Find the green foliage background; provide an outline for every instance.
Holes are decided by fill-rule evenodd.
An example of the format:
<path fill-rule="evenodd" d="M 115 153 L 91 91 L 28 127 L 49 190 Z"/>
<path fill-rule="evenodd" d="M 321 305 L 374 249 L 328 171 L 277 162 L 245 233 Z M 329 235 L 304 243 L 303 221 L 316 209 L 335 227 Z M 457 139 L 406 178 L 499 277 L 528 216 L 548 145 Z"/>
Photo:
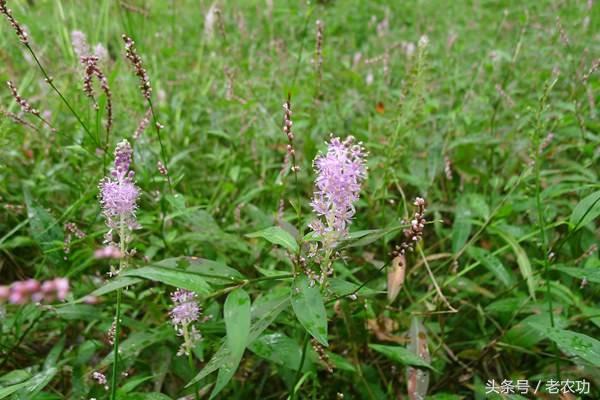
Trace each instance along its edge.
<path fill-rule="evenodd" d="M 0 398 L 35 399 L 106 399 L 109 393 L 90 378 L 92 371 L 108 372 L 114 358 L 105 336 L 114 318 L 116 286 L 123 287 L 122 347 L 118 399 L 180 398 L 198 388 L 206 399 L 218 381 L 225 380 L 219 399 L 266 398 L 363 399 L 406 398 L 406 365 L 419 366 L 430 372 L 429 399 L 484 398 L 487 379 L 590 380 L 593 399 L 600 395 L 600 327 L 598 238 L 600 150 L 598 76 L 592 69 L 600 54 L 599 6 L 596 2 L 534 1 L 272 1 L 222 1 L 212 36 L 205 33 L 205 16 L 212 4 L 206 1 L 31 1 L 9 1 L 15 18 L 27 27 L 35 54 L 93 134 L 91 139 L 50 87 L 4 17 L 0 29 L 0 81 L 12 80 L 33 106 L 49 114 L 55 133 L 26 114 L 33 127 L 20 125 L 6 114 L 20 112 L 7 87 L 0 91 L 2 117 L 0 124 L 0 283 L 29 278 L 69 277 L 73 291 L 66 304 L 2 306 L 0 345 Z M 292 276 L 292 258 L 312 218 L 309 204 L 314 176 L 311 163 L 331 134 L 357 137 L 369 151 L 369 172 L 348 240 L 343 243 L 329 287 L 318 290 Z M 107 279 L 108 263 L 92 257 L 106 231 L 97 200 L 98 185 L 117 141 L 131 138 L 147 108 L 134 75 L 123 54 L 122 33 L 133 37 L 152 82 L 154 105 L 162 130 L 173 192 L 155 169 L 161 152 L 152 124 L 134 144 L 134 170 L 142 193 L 131 268 L 116 279 Z M 113 95 L 115 125 L 107 143 L 102 129 L 105 97 L 100 96 L 100 118 L 82 91 L 82 72 L 69 41 L 72 30 L 85 31 L 91 44 L 102 43 L 111 54 L 105 69 Z M 176 286 L 195 290 L 209 319 L 198 326 L 204 338 L 194 351 L 192 366 L 176 353 L 181 341 L 168 321 L 169 294 Z M 407 258 L 406 277 L 398 297 L 391 303 L 386 296 L 393 247 L 402 240 L 402 220 L 412 215 L 415 196 L 426 198 L 428 222 L 422 243 Z M 300 168 L 297 181 L 282 168 L 287 142 L 281 128 L 282 104 L 290 93 L 296 154 Z M 405 352 L 406 334 L 416 319 L 424 324 L 431 362 Z M 64 223 L 75 222 L 88 236 L 73 240 L 69 255 L 63 251 Z M 324 24 L 322 73 L 315 66 L 315 20 Z M 309 330 L 326 347 L 332 373 L 307 343 Z M 232 296 L 251 299 L 252 307 L 236 306 L 225 301 Z M 77 301 L 92 293 L 98 297 L 97 305 Z M 197 385 L 187 386 L 203 370 Z M 277 216 L 283 201 L 283 220 Z"/>

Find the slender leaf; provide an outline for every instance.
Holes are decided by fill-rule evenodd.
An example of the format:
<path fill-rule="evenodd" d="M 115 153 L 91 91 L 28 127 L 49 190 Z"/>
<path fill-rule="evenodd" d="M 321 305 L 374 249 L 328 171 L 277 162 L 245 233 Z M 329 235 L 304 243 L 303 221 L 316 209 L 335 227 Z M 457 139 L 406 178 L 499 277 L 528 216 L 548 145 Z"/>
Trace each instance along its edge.
<path fill-rule="evenodd" d="M 327 315 L 322 296 L 318 285 L 311 286 L 308 279 L 305 275 L 301 275 L 294 280 L 291 295 L 291 301 L 293 309 L 298 319 L 304 328 L 321 344 L 328 346 L 327 335 Z"/>
<path fill-rule="evenodd" d="M 534 323 L 530 323 L 530 325 L 551 340 L 555 342 L 562 351 L 573 356 L 579 357 L 586 362 L 596 367 L 600 367 L 600 342 L 596 339 L 581 333 L 555 328 L 550 328 L 544 325 Z"/>
<path fill-rule="evenodd" d="M 247 237 L 252 238 L 260 237 L 265 239 L 270 242 L 281 246 L 294 253 L 298 252 L 299 247 L 296 241 L 292 235 L 286 231 L 279 227 L 275 226 L 276 227 L 270 227 L 266 229 L 246 235 Z"/>
<path fill-rule="evenodd" d="M 557 266 L 556 269 L 569 275 L 582 280 L 585 279 L 590 282 L 600 283 L 600 268 L 579 268 L 575 267 Z"/>
<path fill-rule="evenodd" d="M 248 348 L 253 352 L 263 358 L 297 371 L 302 355 L 302 347 L 294 340 L 282 333 L 273 333 L 271 334 L 263 335 L 253 342 Z M 306 371 L 310 364 L 306 359 L 302 370 Z"/>
<path fill-rule="evenodd" d="M 577 229 L 585 226 L 600 216 L 600 191 L 596 191 L 582 199 L 574 208 L 569 220 L 571 229 Z"/>
<path fill-rule="evenodd" d="M 289 304 L 289 291 L 284 289 L 276 288 L 263 296 L 258 298 L 251 307 L 251 313 L 252 323 L 247 343 L 250 344 L 260 336 L 264 331 Z M 225 341 L 203 369 L 185 386 L 188 387 L 193 384 L 204 378 L 224 365 L 231 352 L 226 341 Z"/>
<path fill-rule="evenodd" d="M 226 341 L 229 352 L 225 360 L 224 364 L 220 366 L 216 382 L 210 398 L 214 398 L 226 385 L 230 381 L 238 367 L 247 344 L 250 328 L 250 297 L 243 289 L 239 288 L 229 294 L 225 302 L 224 309 L 224 316 L 227 334 Z"/>
<path fill-rule="evenodd" d="M 119 276 L 110 280 L 105 284 L 91 293 L 90 292 L 90 296 L 98 297 L 119 289 L 125 287 L 135 285 L 143 280 L 137 278 L 125 276 Z M 82 301 L 84 298 L 78 300 L 78 302 Z"/>
<path fill-rule="evenodd" d="M 513 277 L 510 271 L 506 269 L 500 260 L 495 256 L 486 250 L 482 248 L 476 247 L 472 247 L 468 250 L 468 254 L 472 256 L 476 260 L 480 263 L 492 273 L 503 285 L 507 287 L 511 287 L 514 283 Z"/>
<path fill-rule="evenodd" d="M 516 239 L 515 239 L 510 235 L 501 231 L 497 231 L 500 236 L 507 242 L 512 249 L 515 254 L 517 261 L 521 274 L 525 280 L 529 291 L 530 296 L 535 300 L 535 292 L 537 287 L 537 283 L 533 274 L 531 264 L 527 255 Z"/>
<path fill-rule="evenodd" d="M 390 359 L 404 365 L 410 365 L 419 367 L 432 368 L 429 363 L 425 362 L 418 356 L 412 352 L 403 347 L 399 346 L 393 346 L 374 344 L 369 344 L 369 347 L 385 356 Z"/>
<path fill-rule="evenodd" d="M 462 249 L 469 237 L 472 229 L 471 216 L 471 211 L 466 198 L 461 198 L 458 202 L 455 213 L 455 217 L 452 229 L 452 250 L 455 254 Z"/>
<path fill-rule="evenodd" d="M 122 273 L 121 276 L 132 276 L 160 282 L 168 285 L 193 291 L 199 294 L 208 294 L 211 292 L 211 288 L 204 277 L 184 270 L 172 268 L 155 266 L 149 266 L 140 268 L 128 270 Z"/>

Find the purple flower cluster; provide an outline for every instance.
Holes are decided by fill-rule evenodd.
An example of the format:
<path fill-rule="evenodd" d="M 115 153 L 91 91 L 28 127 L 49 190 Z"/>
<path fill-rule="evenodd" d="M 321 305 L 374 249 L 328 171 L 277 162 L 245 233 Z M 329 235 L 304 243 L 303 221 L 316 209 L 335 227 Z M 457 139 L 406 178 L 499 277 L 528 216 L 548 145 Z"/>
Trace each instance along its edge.
<path fill-rule="evenodd" d="M 317 174 L 313 199 L 311 203 L 312 209 L 320 217 L 309 225 L 322 238 L 325 248 L 335 247 L 336 242 L 347 235 L 348 227 L 355 212 L 354 203 L 358 200 L 362 182 L 366 177 L 367 169 L 365 161 L 366 154 L 360 142 L 355 144 L 354 137 L 350 136 L 343 141 L 338 137 L 333 137 L 329 140 L 327 153 L 317 156 L 314 162 L 314 167 Z"/>
<path fill-rule="evenodd" d="M 170 312 L 171 321 L 178 335 L 183 337 L 184 341 L 181 345 L 177 355 L 189 355 L 196 343 L 202 339 L 200 332 L 191 324 L 199 319 L 201 311 L 200 307 L 197 301 L 197 296 L 194 292 L 183 289 L 178 289 L 170 295 L 174 305 Z"/>
<path fill-rule="evenodd" d="M 183 289 L 179 289 L 171 294 L 171 298 L 174 304 L 174 305 L 170 312 L 171 321 L 174 326 L 186 325 L 192 322 L 197 321 L 200 315 L 200 308 L 197 302 L 197 295 L 193 292 Z"/>
<path fill-rule="evenodd" d="M 127 140 L 123 140 L 117 146 L 115 150 L 115 155 L 114 166 L 109 177 L 105 177 L 100 183 L 100 201 L 104 215 L 107 221 L 107 225 L 112 229 L 117 229 L 121 223 L 124 223 L 131 229 L 137 228 L 137 223 L 135 217 L 135 212 L 137 208 L 137 200 L 139 196 L 139 190 L 134 181 L 134 172 L 130 170 L 132 159 L 132 148 Z"/>
<path fill-rule="evenodd" d="M 61 301 L 65 299 L 69 292 L 69 280 L 66 278 L 55 278 L 55 279 L 42 282 L 32 279 L 14 282 L 9 286 L 0 286 L 0 303 L 7 301 L 12 304 L 24 304 L 30 302 L 50 302 L 56 299 Z"/>

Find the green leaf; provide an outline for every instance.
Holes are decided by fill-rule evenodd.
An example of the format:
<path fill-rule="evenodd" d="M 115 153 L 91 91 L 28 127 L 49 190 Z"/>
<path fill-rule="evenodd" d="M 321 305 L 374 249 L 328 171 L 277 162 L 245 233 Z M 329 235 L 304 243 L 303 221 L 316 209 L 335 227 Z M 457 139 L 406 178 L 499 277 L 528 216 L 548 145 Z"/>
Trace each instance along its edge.
<path fill-rule="evenodd" d="M 34 398 L 37 393 L 38 393 L 48 385 L 59 371 L 58 367 L 50 367 L 35 375 L 29 380 L 26 383 L 19 391 L 16 396 L 15 400 L 28 400 Z"/>
<path fill-rule="evenodd" d="M 98 297 L 119 289 L 125 287 L 134 285 L 142 281 L 141 279 L 131 277 L 123 276 L 119 276 L 110 280 L 105 284 L 99 288 L 90 293 L 90 296 Z M 78 299 L 77 302 L 83 301 L 84 298 Z"/>
<path fill-rule="evenodd" d="M 208 294 L 211 292 L 211 288 L 204 277 L 181 269 L 156 266 L 147 266 L 140 268 L 127 270 L 121 273 L 121 276 L 132 276 L 160 282 L 168 285 L 193 291 L 199 294 Z"/>
<path fill-rule="evenodd" d="M 168 202 L 173 208 L 174 211 L 181 212 L 185 210 L 186 209 L 185 198 L 184 196 L 178 193 L 173 193 L 175 194 L 167 194 L 165 197 Z"/>
<path fill-rule="evenodd" d="M 119 363 L 130 358 L 135 358 L 144 349 L 156 343 L 171 339 L 173 336 L 173 331 L 172 327 L 165 325 L 160 328 L 136 332 L 129 335 L 119 346 Z M 101 362 L 97 368 L 103 368 L 113 363 L 114 357 L 113 351 L 111 351 Z"/>
<path fill-rule="evenodd" d="M 596 367 L 600 367 L 600 342 L 596 339 L 586 335 L 568 330 L 548 327 L 549 326 L 533 323 L 529 323 L 533 328 L 537 330 L 545 336 L 556 343 L 561 350 L 566 353 L 580 358 L 590 364 Z"/>
<path fill-rule="evenodd" d="M 297 370 L 302 358 L 302 347 L 294 340 L 282 333 L 273 333 L 271 334 L 263 335 L 253 342 L 249 347 L 252 352 L 265 359 L 284 366 L 293 370 Z M 308 360 L 305 360 L 302 370 L 306 371 L 310 364 Z"/>
<path fill-rule="evenodd" d="M 227 335 L 226 342 L 229 353 L 225 360 L 224 364 L 220 366 L 219 371 L 215 385 L 210 397 L 212 399 L 224 388 L 231 379 L 238 367 L 247 344 L 250 330 L 250 297 L 243 289 L 239 288 L 229 294 L 224 305 L 224 317 Z"/>
<path fill-rule="evenodd" d="M 23 388 L 29 384 L 29 380 L 25 382 L 19 383 L 17 384 L 2 388 L 0 388 L 0 399 L 4 399 Z"/>
<path fill-rule="evenodd" d="M 270 227 L 266 229 L 246 235 L 247 237 L 252 238 L 260 237 L 265 239 L 270 242 L 284 247 L 293 253 L 297 253 L 299 248 L 297 243 L 291 234 L 279 227 L 275 226 L 276 227 Z"/>
<path fill-rule="evenodd" d="M 534 277 L 531 265 L 526 253 L 516 240 L 513 237 L 506 233 L 501 231 L 496 231 L 509 245 L 512 249 L 515 254 L 517 261 L 521 274 L 525 280 L 530 294 L 531 298 L 535 300 L 536 299 L 535 294 L 537 283 Z"/>
<path fill-rule="evenodd" d="M 369 347 L 378 352 L 382 354 L 388 358 L 404 365 L 408 365 L 428 368 L 432 369 L 431 365 L 427 363 L 417 356 L 417 355 L 403 347 L 399 346 L 393 346 L 374 344 L 369 344 Z"/>
<path fill-rule="evenodd" d="M 182 270 L 202 276 L 207 283 L 214 284 L 228 284 L 234 281 L 244 279 L 244 276 L 239 271 L 220 262 L 196 257 L 187 257 L 178 257 L 165 259 L 158 262 L 152 263 L 148 266 L 166 267 L 169 268 Z"/>
<path fill-rule="evenodd" d="M 540 334 L 537 329 L 531 329 L 531 324 L 535 324 L 549 328 L 552 326 L 549 312 L 544 312 L 540 314 L 529 315 L 511 327 L 504 335 L 503 341 L 512 345 L 524 348 L 529 349 L 536 345 L 539 341 L 543 339 L 544 335 Z M 559 315 L 553 315 L 554 326 L 562 329 L 566 328 L 569 321 Z"/>
<path fill-rule="evenodd" d="M 251 315 L 252 323 L 247 343 L 250 344 L 260 336 L 264 331 L 289 304 L 289 291 L 287 288 L 277 287 L 260 297 L 252 304 L 251 311 Z M 224 342 L 207 364 L 185 387 L 188 387 L 204 378 L 224 365 L 231 352 L 228 347 L 228 343 Z"/>
<path fill-rule="evenodd" d="M 123 396 L 123 398 L 127 398 L 127 394 L 143 383 L 152 379 L 153 379 L 153 376 L 148 376 L 135 377 L 125 383 L 118 389 L 117 396 L 119 397 Z"/>
<path fill-rule="evenodd" d="M 136 392 L 134 393 L 128 393 L 122 396 L 116 397 L 120 400 L 172 400 L 172 398 L 166 395 L 161 393 L 154 392 L 148 393 Z"/>
<path fill-rule="evenodd" d="M 471 216 L 471 211 L 466 198 L 461 198 L 458 202 L 455 213 L 455 217 L 452 229 L 452 250 L 455 254 L 462 249 L 469 237 L 472 229 Z"/>
<path fill-rule="evenodd" d="M 337 296 L 345 296 L 355 292 L 360 286 L 357 284 L 338 278 L 329 278 L 329 289 Z M 381 291 L 377 291 L 370 288 L 366 286 L 364 286 L 357 291 L 357 295 L 366 296 L 371 296 L 384 293 L 386 292 Z"/>
<path fill-rule="evenodd" d="M 585 279 L 590 282 L 600 283 L 600 268 L 579 268 L 575 267 L 557 266 L 556 269 L 569 275 L 579 279 Z"/>
<path fill-rule="evenodd" d="M 600 191 L 596 191 L 581 200 L 575 207 L 570 217 L 570 227 L 573 231 L 586 225 L 600 216 Z"/>
<path fill-rule="evenodd" d="M 341 370 L 355 373 L 356 372 L 356 368 L 355 367 L 350 361 L 343 357 L 339 355 L 332 352 L 327 352 L 327 354 L 330 360 L 333 364 L 335 368 Z"/>
<path fill-rule="evenodd" d="M 466 252 L 491 272 L 504 286 L 509 287 L 513 286 L 513 277 L 510 271 L 506 269 L 502 263 L 498 258 L 488 251 L 482 248 L 476 247 L 472 247 Z"/>
<path fill-rule="evenodd" d="M 92 305 L 88 304 L 66 304 L 64 305 L 56 306 L 55 310 L 57 315 L 62 318 L 66 320 L 70 320 L 91 321 L 96 320 L 100 318 L 100 314 L 98 308 Z"/>
<path fill-rule="evenodd" d="M 291 298 L 291 303 L 294 311 L 298 319 L 302 325 L 317 341 L 325 346 L 328 346 L 327 335 L 327 315 L 322 296 L 318 285 L 311 286 L 308 279 L 305 275 L 300 275 L 295 280 L 292 287 Z"/>

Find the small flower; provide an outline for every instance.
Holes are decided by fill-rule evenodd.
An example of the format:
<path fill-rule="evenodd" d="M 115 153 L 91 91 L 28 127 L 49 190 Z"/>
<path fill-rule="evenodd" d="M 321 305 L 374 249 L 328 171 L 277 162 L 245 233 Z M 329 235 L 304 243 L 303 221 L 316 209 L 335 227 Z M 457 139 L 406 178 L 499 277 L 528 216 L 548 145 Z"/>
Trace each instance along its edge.
<path fill-rule="evenodd" d="M 71 31 L 71 42 L 74 52 L 78 59 L 90 55 L 90 50 L 85 33 L 78 30 Z"/>
<path fill-rule="evenodd" d="M 100 43 L 97 43 L 95 47 L 94 46 L 93 55 L 94 55 L 98 58 L 100 62 L 104 62 L 104 61 L 108 60 L 109 56 L 107 49 Z"/>
<path fill-rule="evenodd" d="M 103 373 L 96 371 L 95 370 L 92 374 L 92 379 L 94 380 L 100 385 L 104 386 L 104 389 L 106 390 L 110 389 L 109 388 L 107 384 L 107 380 L 106 376 Z"/>

